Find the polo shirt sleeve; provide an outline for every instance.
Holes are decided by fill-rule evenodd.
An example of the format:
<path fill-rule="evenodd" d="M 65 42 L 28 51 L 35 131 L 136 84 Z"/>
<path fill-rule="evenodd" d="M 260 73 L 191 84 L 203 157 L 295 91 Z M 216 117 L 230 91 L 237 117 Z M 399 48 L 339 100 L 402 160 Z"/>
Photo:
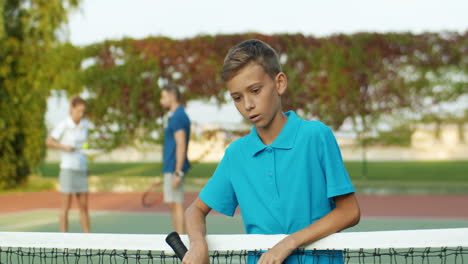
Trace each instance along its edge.
<path fill-rule="evenodd" d="M 173 133 L 174 133 L 180 130 L 185 129 L 186 125 L 186 121 L 184 117 L 181 113 L 178 112 L 173 115 L 171 122 L 171 129 Z"/>
<path fill-rule="evenodd" d="M 322 150 L 321 157 L 321 162 L 324 172 L 326 180 L 327 188 L 327 197 L 330 198 L 337 196 L 343 195 L 354 192 L 354 188 L 352 184 L 349 176 L 344 165 L 339 147 L 333 133 L 329 127 L 326 127 L 320 137 L 321 141 Z"/>
<path fill-rule="evenodd" d="M 58 141 L 60 140 L 60 139 L 63 135 L 65 131 L 66 127 L 66 122 L 62 121 L 53 129 L 50 135 L 53 138 Z"/>
<path fill-rule="evenodd" d="M 217 167 L 213 175 L 207 183 L 202 190 L 199 195 L 200 199 L 211 208 L 219 212 L 228 216 L 233 216 L 237 207 L 238 203 L 230 177 L 229 158 L 229 153 L 227 149 L 223 158 Z"/>

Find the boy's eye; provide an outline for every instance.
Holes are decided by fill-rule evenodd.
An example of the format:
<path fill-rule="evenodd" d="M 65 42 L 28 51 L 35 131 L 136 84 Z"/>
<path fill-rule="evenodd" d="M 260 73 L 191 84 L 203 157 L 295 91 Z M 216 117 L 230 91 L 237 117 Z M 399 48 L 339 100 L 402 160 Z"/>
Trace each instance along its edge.
<path fill-rule="evenodd" d="M 232 99 L 237 102 L 238 100 L 239 102 L 241 98 L 239 97 L 241 96 L 233 96 Z"/>
<path fill-rule="evenodd" d="M 255 94 L 258 94 L 260 92 L 260 88 L 254 88 L 254 90 L 253 88 L 251 92 Z"/>

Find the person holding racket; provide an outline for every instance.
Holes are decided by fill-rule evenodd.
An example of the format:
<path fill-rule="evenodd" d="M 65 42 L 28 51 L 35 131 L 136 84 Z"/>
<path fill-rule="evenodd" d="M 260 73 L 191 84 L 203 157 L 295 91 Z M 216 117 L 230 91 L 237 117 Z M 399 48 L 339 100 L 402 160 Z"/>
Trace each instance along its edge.
<path fill-rule="evenodd" d="M 172 221 L 174 229 L 179 233 L 185 233 L 183 200 L 184 202 L 184 176 L 190 166 L 187 156 L 188 147 L 190 135 L 190 120 L 185 111 L 181 103 L 181 96 L 180 92 L 175 84 L 168 84 L 162 88 L 160 102 L 161 106 L 165 109 L 169 111 L 169 118 L 165 130 L 163 152 L 163 165 L 164 183 L 163 190 L 164 202 L 168 204 L 171 210 Z"/>
<path fill-rule="evenodd" d="M 294 111 L 282 112 L 281 96 L 287 91 L 288 81 L 286 74 L 282 71 L 277 52 L 267 44 L 258 40 L 247 40 L 230 49 L 225 59 L 221 74 L 236 107 L 243 117 L 253 124 L 250 134 L 231 143 L 214 173 L 195 200 L 186 211 L 186 225 L 191 247 L 182 260 L 184 264 L 205 264 L 209 262 L 206 239 L 206 216 L 212 209 L 232 217 L 239 206 L 247 234 L 289 234 L 284 239 L 259 257 L 249 257 L 249 263 L 340 263 L 341 251 L 336 251 L 333 256 L 318 256 L 322 253 L 294 255 L 297 248 L 354 225 L 360 221 L 360 209 L 354 194 L 354 189 L 343 163 L 340 151 L 332 131 L 329 127 L 319 121 L 308 121 L 301 119 Z"/>

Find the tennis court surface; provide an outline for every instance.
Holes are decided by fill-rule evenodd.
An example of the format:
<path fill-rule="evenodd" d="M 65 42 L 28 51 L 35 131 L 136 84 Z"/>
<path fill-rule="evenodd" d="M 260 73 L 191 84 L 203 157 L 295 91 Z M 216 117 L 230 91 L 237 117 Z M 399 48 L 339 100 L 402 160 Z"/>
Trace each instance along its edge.
<path fill-rule="evenodd" d="M 377 195 L 357 194 L 363 217 L 395 217 L 457 219 L 468 219 L 468 210 L 464 210 L 468 201 L 468 194 L 444 195 Z M 122 193 L 100 192 L 98 193 L 90 193 L 89 204 L 91 211 L 106 211 L 162 213 L 168 213 L 168 208 L 164 204 L 160 204 L 154 207 L 144 208 L 141 203 L 142 193 Z M 0 214 L 20 212 L 41 209 L 60 209 L 60 193 L 51 191 L 44 192 L 19 193 L 11 194 L 0 194 Z M 185 205 L 187 206 L 196 198 L 197 193 L 186 193 Z"/>
<path fill-rule="evenodd" d="M 60 205 L 60 193 L 54 192 L 0 194 L 0 263 L 178 263 L 177 259 L 167 247 L 161 234 L 167 234 L 172 231 L 167 207 L 163 203 L 147 209 L 141 205 L 141 193 L 90 193 L 91 227 L 93 234 L 66 234 L 58 233 L 58 209 Z M 363 217 L 359 225 L 311 246 L 309 250 L 298 251 L 299 258 L 314 254 L 327 263 L 468 263 L 468 210 L 465 210 L 468 199 L 468 195 L 358 195 Z M 207 218 L 208 232 L 213 238 L 211 254 L 211 263 L 227 264 L 248 263 L 249 258 L 254 258 L 261 250 L 268 249 L 276 238 L 268 236 L 273 241 L 266 241 L 264 237 L 239 236 L 234 234 L 243 234 L 244 230 L 240 215 L 232 218 L 213 213 Z M 73 210 L 70 217 L 70 232 L 80 232 L 78 212 Z M 188 193 L 186 201 L 186 206 L 196 197 L 197 193 Z M 232 234 L 223 237 L 217 234 Z"/>

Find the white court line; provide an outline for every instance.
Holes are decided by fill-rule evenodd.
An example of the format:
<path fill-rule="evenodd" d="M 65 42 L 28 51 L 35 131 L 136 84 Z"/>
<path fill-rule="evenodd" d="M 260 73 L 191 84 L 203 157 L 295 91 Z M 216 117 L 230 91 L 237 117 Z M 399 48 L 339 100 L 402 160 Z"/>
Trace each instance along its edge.
<path fill-rule="evenodd" d="M 9 225 L 0 225 L 0 230 L 3 231 L 13 231 L 38 226 L 51 224 L 58 223 L 59 221 L 59 217 L 58 215 L 54 217 L 43 218 L 38 220 L 28 221 L 26 221 L 21 223 Z M 69 221 L 71 220 L 75 220 L 79 219 L 79 212 L 77 211 L 78 212 L 71 211 L 71 213 L 69 217 Z M 38 209 L 37 210 L 31 211 L 29 212 L 59 212 L 59 210 L 51 210 L 43 209 L 45 210 Z M 107 212 L 91 212 L 91 215 L 103 215 L 108 214 Z M 7 214 L 11 216 L 18 215 L 24 215 L 28 213 L 26 212 L 22 212 L 20 213 L 15 213 Z M 24 217 L 27 218 L 27 216 Z"/>
<path fill-rule="evenodd" d="M 13 231 L 20 230 L 37 226 L 45 225 L 49 224 L 58 223 L 58 217 L 53 217 L 55 218 L 49 218 L 33 221 L 10 225 L 2 225 L 0 226 L 0 230 L 7 231 Z M 78 217 L 70 217 L 70 220 L 76 220 L 74 219 Z"/>

